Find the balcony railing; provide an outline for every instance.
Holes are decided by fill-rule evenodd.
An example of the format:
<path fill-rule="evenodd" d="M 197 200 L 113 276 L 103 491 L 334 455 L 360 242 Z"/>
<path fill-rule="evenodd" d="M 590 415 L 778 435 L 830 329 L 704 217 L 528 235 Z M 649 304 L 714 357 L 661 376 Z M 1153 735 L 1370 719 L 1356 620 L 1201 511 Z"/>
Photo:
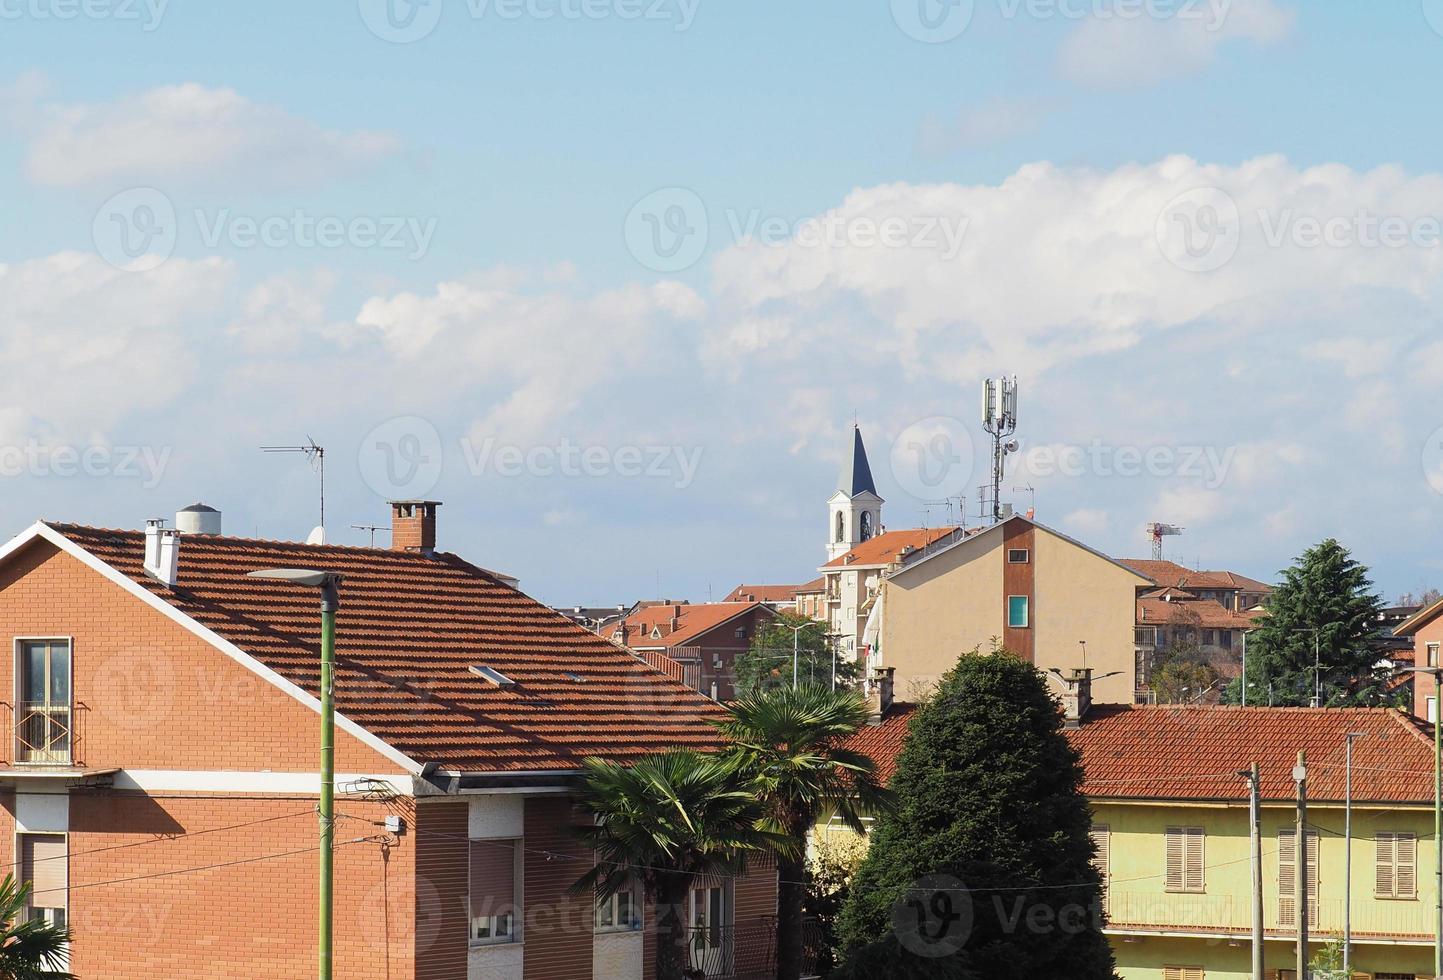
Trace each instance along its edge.
<path fill-rule="evenodd" d="M 776 921 L 770 918 L 742 926 L 696 927 L 689 931 L 688 941 L 691 969 L 707 980 L 748 980 L 774 977 L 776 968 Z M 823 940 L 820 928 L 814 919 L 803 923 L 803 977 L 814 976 Z"/>
<path fill-rule="evenodd" d="M 84 720 L 87 713 L 85 705 L 19 701 L 12 703 L 0 702 L 10 714 L 10 727 L 13 737 L 11 748 L 13 762 L 18 765 L 53 766 L 70 766 L 80 764 Z"/>
<path fill-rule="evenodd" d="M 1113 892 L 1108 895 L 1106 905 L 1109 930 L 1121 931 L 1196 932 L 1206 934 L 1248 934 L 1252 927 L 1251 897 L 1247 895 L 1225 895 Z M 1426 941 L 1433 936 L 1435 908 L 1427 901 L 1386 900 L 1360 896 L 1353 900 L 1352 927 L 1354 936 L 1362 942 L 1370 938 Z M 1323 939 L 1342 935 L 1345 912 L 1343 899 L 1324 897 L 1316 902 L 1316 912 L 1310 915 L 1310 932 Z M 1285 913 L 1274 893 L 1266 898 L 1264 908 L 1264 927 L 1269 935 L 1290 936 L 1297 931 L 1290 907 Z"/>

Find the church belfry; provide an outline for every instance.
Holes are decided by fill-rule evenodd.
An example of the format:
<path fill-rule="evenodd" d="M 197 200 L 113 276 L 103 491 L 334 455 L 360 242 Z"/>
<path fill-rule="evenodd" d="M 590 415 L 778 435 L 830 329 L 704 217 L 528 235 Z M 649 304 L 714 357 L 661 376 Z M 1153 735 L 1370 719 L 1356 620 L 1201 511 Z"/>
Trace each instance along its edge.
<path fill-rule="evenodd" d="M 859 428 L 855 424 L 852 431 L 852 444 L 844 459 L 836 490 L 827 503 L 829 512 L 827 558 L 831 560 L 843 555 L 857 545 L 881 532 L 881 506 L 884 501 L 876 492 L 866 450 Z"/>

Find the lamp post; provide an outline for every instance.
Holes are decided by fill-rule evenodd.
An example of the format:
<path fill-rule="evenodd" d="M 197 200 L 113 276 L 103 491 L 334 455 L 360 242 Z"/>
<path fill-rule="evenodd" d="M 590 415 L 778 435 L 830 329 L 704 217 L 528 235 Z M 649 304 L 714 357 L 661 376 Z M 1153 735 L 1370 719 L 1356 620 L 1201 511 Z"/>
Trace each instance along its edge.
<path fill-rule="evenodd" d="M 321 730 L 320 787 L 318 812 L 320 865 L 319 869 L 318 980 L 332 980 L 334 823 L 334 705 L 335 617 L 339 604 L 339 588 L 341 576 L 328 572 L 303 569 L 266 569 L 249 573 L 249 577 L 315 588 L 320 590 L 321 628 L 320 697 Z"/>
<path fill-rule="evenodd" d="M 1343 954 L 1343 967 L 1346 974 L 1352 976 L 1351 967 L 1352 851 L 1352 784 L 1353 744 L 1356 739 L 1365 737 L 1365 733 L 1346 733 L 1345 800 L 1345 887 Z"/>
<path fill-rule="evenodd" d="M 820 624 L 815 621 L 810 621 L 798 626 L 787 626 L 793 633 L 794 644 L 793 649 L 793 685 L 794 689 L 798 687 L 799 680 L 798 673 L 799 651 L 799 634 L 801 630 Z"/>
<path fill-rule="evenodd" d="M 1443 702 L 1443 667 L 1433 666 L 1415 666 L 1401 671 L 1407 673 L 1431 675 L 1434 679 L 1435 692 L 1433 717 L 1431 721 L 1434 731 L 1434 798 L 1435 898 L 1436 906 L 1434 976 L 1443 976 L 1443 725 L 1439 724 L 1440 706 Z"/>

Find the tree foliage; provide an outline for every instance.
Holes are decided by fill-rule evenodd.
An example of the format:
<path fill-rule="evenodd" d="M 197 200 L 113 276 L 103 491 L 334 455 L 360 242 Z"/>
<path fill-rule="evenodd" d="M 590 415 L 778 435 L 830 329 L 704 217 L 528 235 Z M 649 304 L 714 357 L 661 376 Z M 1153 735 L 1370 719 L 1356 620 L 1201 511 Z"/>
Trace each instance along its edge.
<path fill-rule="evenodd" d="M 72 975 L 64 970 L 66 948 L 71 936 L 66 928 L 51 925 L 40 919 L 27 918 L 31 883 L 19 883 L 12 874 L 7 874 L 0 883 L 0 980 L 73 980 Z"/>
<path fill-rule="evenodd" d="M 878 822 L 869 854 L 857 876 L 841 920 L 840 934 L 848 952 L 847 977 L 980 976 L 995 980 L 1066 976 L 1072 980 L 1111 980 L 1115 975 L 1111 950 L 1102 933 L 1101 880 L 1093 864 L 1090 809 L 1081 792 L 1081 759 L 1063 734 L 1060 708 L 1037 669 L 1006 653 L 963 656 L 914 719 L 891 786 L 898 800 L 896 811 Z"/>
<path fill-rule="evenodd" d="M 736 692 L 741 696 L 771 687 L 790 685 L 793 677 L 794 626 L 797 657 L 797 672 L 799 681 L 829 685 L 832 677 L 834 652 L 826 624 L 796 613 L 781 613 L 754 632 L 747 651 L 736 658 L 734 665 Z M 837 656 L 835 666 L 839 687 L 851 686 L 860 674 L 860 666 L 853 660 Z"/>
<path fill-rule="evenodd" d="M 1246 681 L 1251 685 L 1249 701 L 1261 703 L 1268 697 L 1276 705 L 1308 705 L 1315 692 L 1315 663 L 1320 665 L 1316 675 L 1324 706 L 1373 705 L 1392 703 L 1376 646 L 1381 599 L 1373 590 L 1368 571 L 1336 540 L 1330 538 L 1305 551 L 1283 574 L 1264 615 L 1248 639 Z M 1239 681 L 1229 686 L 1226 701 L 1237 704 L 1240 694 Z"/>

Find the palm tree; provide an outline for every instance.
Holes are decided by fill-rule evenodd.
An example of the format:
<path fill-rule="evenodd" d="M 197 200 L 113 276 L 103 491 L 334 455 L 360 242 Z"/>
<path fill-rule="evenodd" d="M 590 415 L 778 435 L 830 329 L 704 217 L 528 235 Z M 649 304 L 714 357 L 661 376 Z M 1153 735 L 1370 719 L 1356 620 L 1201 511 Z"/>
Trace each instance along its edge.
<path fill-rule="evenodd" d="M 700 876 L 742 876 L 748 854 L 786 847 L 787 842 L 760 827 L 767 814 L 755 791 L 725 759 L 683 751 L 650 756 L 629 767 L 598 759 L 586 759 L 584 780 L 577 806 L 595 818 L 594 826 L 578 828 L 577 835 L 596 852 L 596 866 L 571 888 L 576 895 L 594 891 L 600 901 L 640 882 L 657 910 L 656 980 L 683 980 L 688 969 L 687 925 L 683 910 L 690 887 Z"/>
<path fill-rule="evenodd" d="M 70 939 L 69 930 L 63 927 L 51 925 L 40 919 L 27 918 L 31 884 L 17 882 L 13 875 L 7 874 L 0 883 L 0 980 L 73 980 L 73 976 L 62 968 L 66 965 L 66 947 Z"/>
<path fill-rule="evenodd" d="M 792 843 L 779 853 L 778 937 L 777 980 L 798 980 L 803 966 L 803 921 L 806 839 L 820 816 L 833 812 L 858 832 L 864 832 L 863 813 L 877 814 L 891 807 L 891 794 L 877 783 L 873 760 L 840 744 L 867 723 L 868 709 L 863 697 L 854 691 L 811 685 L 758 691 L 730 705 L 731 717 L 717 725 L 732 745 L 730 757 L 740 773 L 755 782 L 777 830 Z"/>

